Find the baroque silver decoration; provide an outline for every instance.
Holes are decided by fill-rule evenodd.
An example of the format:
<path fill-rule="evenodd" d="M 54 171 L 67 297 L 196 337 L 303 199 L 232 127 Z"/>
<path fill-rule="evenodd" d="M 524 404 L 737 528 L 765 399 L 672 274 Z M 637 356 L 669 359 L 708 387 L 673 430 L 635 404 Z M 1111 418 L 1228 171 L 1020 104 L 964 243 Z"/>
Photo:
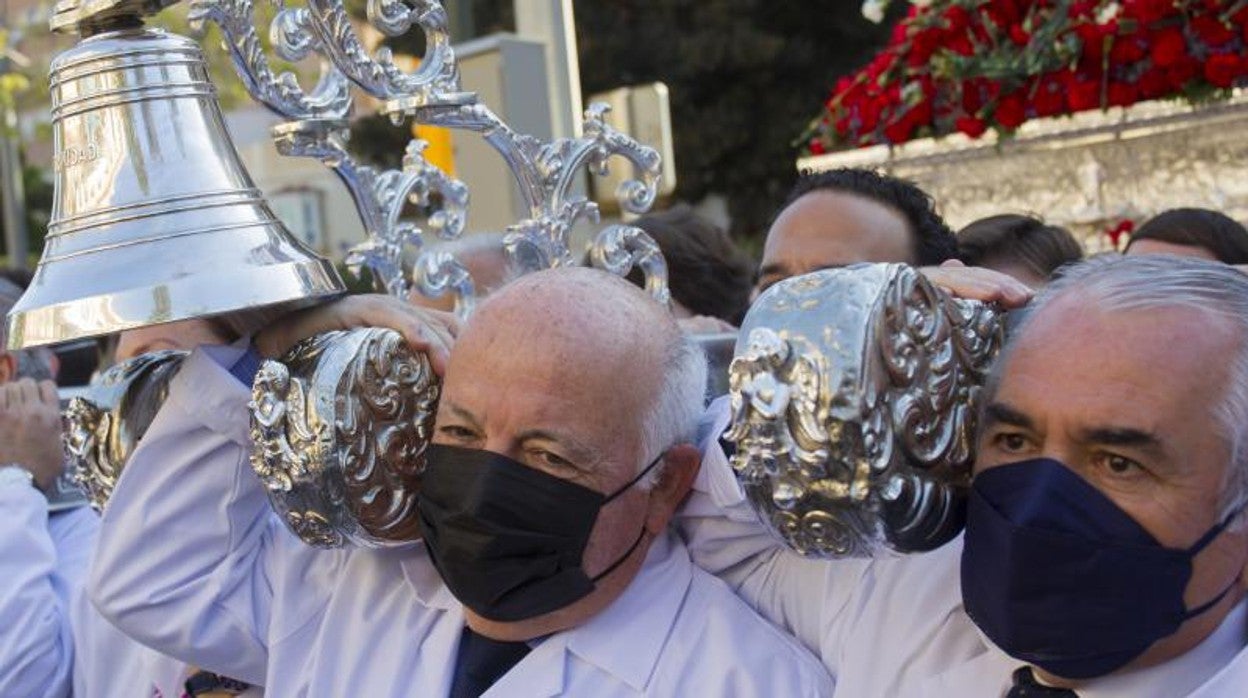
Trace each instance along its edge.
<path fill-rule="evenodd" d="M 367 269 L 394 296 L 455 294 L 458 314 L 469 314 L 476 293 L 468 269 L 450 254 L 423 250 L 426 232 L 451 240 L 463 232 L 468 202 L 467 187 L 427 163 L 420 140 L 410 142 L 401 169 L 384 171 L 361 164 L 347 152 L 347 120 L 354 105 L 353 88 L 381 101 L 390 117 L 478 133 L 498 151 L 516 179 L 528 207 L 521 220 L 509 227 L 506 245 L 515 268 L 527 271 L 577 264 L 568 240 L 574 224 L 599 221 L 598 206 L 575 191 L 584 169 L 603 172 L 614 157 L 630 162 L 634 173 L 616 192 L 624 211 L 641 214 L 655 202 L 660 168 L 657 152 L 614 130 L 606 121 L 607 106 L 594 104 L 585 112 L 584 136 L 546 142 L 514 131 L 461 85 L 445 9 L 437 0 L 368 0 L 368 22 L 385 35 L 422 30 L 427 49 L 416 71 L 403 71 L 385 48 L 370 53 L 339 0 L 309 0 L 303 8 L 281 4 L 268 30 L 274 53 L 287 60 L 321 59 L 320 78 L 306 90 L 291 73 L 276 74 L 264 47 L 251 0 L 190 0 L 193 26 L 217 25 L 248 93 L 283 119 L 272 135 L 284 155 L 315 158 L 333 170 L 349 189 L 369 237 L 348 255 L 351 266 Z M 313 337 L 277 362 L 266 363 L 253 384 L 254 467 L 267 487 L 273 506 L 296 534 L 313 545 L 401 546 L 418 538 L 412 505 L 438 388 L 424 356 L 414 355 L 393 331 L 364 330 Z M 68 53 L 170 64 L 170 70 L 121 72 L 145 98 L 129 121 L 115 119 L 115 141 L 135 132 L 154 142 L 164 126 L 181 126 L 157 144 L 199 150 L 196 166 L 179 168 L 207 182 L 200 169 L 227 168 L 216 187 L 154 202 L 183 217 L 168 226 L 180 240 L 207 214 L 253 207 L 258 224 L 278 226 L 238 163 L 216 107 L 199 50 L 184 38 L 135 27 L 171 0 L 62 0 L 56 16 L 88 37 Z M 110 330 L 243 308 L 206 303 L 240 295 L 257 299 L 245 307 L 261 306 L 270 291 L 306 299 L 331 294 L 341 287 L 325 260 L 302 261 L 303 249 L 278 249 L 267 255 L 253 245 L 243 266 L 273 259 L 305 271 L 302 286 L 201 283 L 195 293 L 142 295 L 166 304 L 143 312 L 127 324 L 112 316 L 128 306 L 95 307 L 74 317 L 104 318 Z M 592 263 L 619 275 L 640 266 L 651 294 L 667 303 L 666 267 L 656 245 L 638 228 L 616 226 L 600 231 L 592 243 Z M 124 193 L 124 170 L 102 170 L 125 162 L 87 138 L 78 126 L 63 154 L 67 168 L 89 163 L 99 186 L 57 187 L 80 198 L 98 189 Z M 152 168 L 137 175 L 175 188 L 198 183 L 195 177 L 175 177 Z M 221 256 L 179 246 L 166 257 L 198 265 Z M 155 47 L 139 54 L 109 40 L 127 32 Z M 136 112 L 182 107 L 189 117 L 159 119 Z M 157 94 L 158 77 L 180 79 L 189 88 Z M 125 246 L 150 254 L 155 241 L 130 239 Z M 106 106 L 122 97 L 95 83 Z M 287 241 L 280 229 L 265 240 Z M 197 98 L 197 112 L 181 103 Z M 185 309 L 189 297 L 204 306 Z"/>
<path fill-rule="evenodd" d="M 918 271 L 903 265 L 859 265 L 791 278 L 773 286 L 757 300 L 745 318 L 730 371 L 731 426 L 723 437 L 737 445 L 730 461 L 752 505 L 771 529 L 796 551 L 814 557 L 871 556 L 886 550 L 909 552 L 934 549 L 959 533 L 963 523 L 965 491 L 969 485 L 977 395 L 1004 336 L 1001 315 L 989 305 L 954 299 L 928 282 Z"/>
<path fill-rule="evenodd" d="M 130 456 L 168 395 L 169 385 L 188 353 L 183 351 L 162 351 L 140 355 L 116 365 L 99 375 L 88 388 L 85 395 L 72 398 L 62 414 L 64 447 L 68 460 L 68 472 L 72 480 L 85 491 L 89 502 L 96 511 L 103 510 Z"/>
<path fill-rule="evenodd" d="M 348 542 L 365 547 L 392 547 L 410 544 L 420 539 L 415 503 L 440 386 L 425 356 L 413 352 L 397 331 L 369 328 L 318 335 L 295 346 L 279 361 L 265 361 L 253 383 L 252 417 L 253 467 L 268 491 L 272 505 L 291 530 L 305 542 L 318 547 L 336 547 Z"/>

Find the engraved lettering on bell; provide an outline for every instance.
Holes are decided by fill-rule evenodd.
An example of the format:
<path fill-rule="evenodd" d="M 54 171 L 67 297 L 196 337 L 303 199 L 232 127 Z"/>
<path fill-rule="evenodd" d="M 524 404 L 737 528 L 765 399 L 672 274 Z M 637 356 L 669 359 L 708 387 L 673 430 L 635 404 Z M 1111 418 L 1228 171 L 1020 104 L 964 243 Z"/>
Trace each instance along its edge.
<path fill-rule="evenodd" d="M 253 384 L 251 436 L 254 444 L 251 462 L 281 519 L 306 543 L 320 547 L 336 547 L 348 542 L 367 547 L 392 547 L 415 543 L 420 535 L 415 503 L 440 387 L 424 355 L 414 353 L 396 331 L 368 328 L 317 335 L 298 344 L 279 361 L 265 361 Z"/>
<path fill-rule="evenodd" d="M 909 266 L 865 265 L 823 271 L 783 281 L 762 294 L 745 318 L 730 372 L 731 424 L 724 437 L 737 445 L 730 461 L 750 501 L 761 517 L 787 544 L 802 554 L 818 557 L 865 556 L 888 550 L 903 552 L 930 550 L 948 541 L 961 530 L 973 448 L 977 395 L 1004 337 L 1001 316 L 993 306 L 951 298 Z"/>

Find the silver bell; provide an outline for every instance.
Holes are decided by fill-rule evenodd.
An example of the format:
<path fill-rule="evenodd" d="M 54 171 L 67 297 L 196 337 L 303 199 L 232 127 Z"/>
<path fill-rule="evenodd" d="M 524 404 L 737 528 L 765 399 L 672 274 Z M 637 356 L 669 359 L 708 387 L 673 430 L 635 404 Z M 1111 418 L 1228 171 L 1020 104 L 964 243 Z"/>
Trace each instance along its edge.
<path fill-rule="evenodd" d="M 55 57 L 51 67 L 55 194 L 44 254 L 28 291 L 9 313 L 7 338 L 10 349 L 53 343 L 149 325 L 281 304 L 299 304 L 345 290 L 333 266 L 300 244 L 276 218 L 249 177 L 227 133 L 200 47 L 190 39 L 158 30 L 135 27 L 95 34 Z"/>

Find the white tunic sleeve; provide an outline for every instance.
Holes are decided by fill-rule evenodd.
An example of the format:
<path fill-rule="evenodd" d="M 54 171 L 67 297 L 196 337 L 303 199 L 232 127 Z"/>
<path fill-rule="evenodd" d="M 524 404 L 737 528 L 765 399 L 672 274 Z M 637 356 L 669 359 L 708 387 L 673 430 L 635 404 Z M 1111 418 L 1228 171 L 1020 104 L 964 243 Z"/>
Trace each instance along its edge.
<path fill-rule="evenodd" d="M 191 355 L 172 384 L 169 396 L 126 468 L 105 511 L 95 562 L 88 583 L 88 592 L 100 612 L 128 635 L 161 652 L 200 667 L 258 685 L 265 683 L 268 646 L 283 639 L 269 636 L 270 621 L 275 614 L 283 614 L 282 627 L 297 628 L 323 608 L 322 586 L 312 568 L 332 567 L 337 557 L 331 553 L 316 555 L 281 528 L 248 461 L 248 390 L 222 366 L 231 365 L 238 351 L 217 347 L 211 356 L 202 348 Z M 275 602 L 273 589 L 291 577 L 301 580 L 301 593 Z"/>
<path fill-rule="evenodd" d="M 81 584 L 86 559 L 96 531 L 94 514 L 88 510 L 75 510 L 54 515 L 57 521 L 50 522 L 45 498 L 29 486 L 0 488 L 0 696 L 68 696 L 70 691 L 73 646 L 68 604 L 71 587 Z"/>
<path fill-rule="evenodd" d="M 718 439 L 727 424 L 727 402 L 722 399 L 712 404 L 702 423 L 700 446 L 704 458 L 693 490 L 676 519 L 695 564 L 727 582 L 751 606 L 769 620 L 789 631 L 818 656 L 835 676 L 838 672 L 840 642 L 853 620 L 847 610 L 872 562 L 866 559 L 828 561 L 804 558 L 791 550 L 762 524 L 742 493 Z"/>

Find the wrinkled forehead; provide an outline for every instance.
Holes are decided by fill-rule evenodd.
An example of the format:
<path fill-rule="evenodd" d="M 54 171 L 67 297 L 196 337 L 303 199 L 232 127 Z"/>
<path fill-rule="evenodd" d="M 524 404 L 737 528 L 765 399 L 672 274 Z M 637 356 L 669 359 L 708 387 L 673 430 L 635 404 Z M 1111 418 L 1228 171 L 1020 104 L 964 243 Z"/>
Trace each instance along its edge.
<path fill-rule="evenodd" d="M 1006 401 L 1039 417 L 1076 421 L 1130 422 L 1166 433 L 1184 424 L 1216 430 L 1214 416 L 1226 393 L 1234 358 L 1241 350 L 1241 341 L 1233 327 L 1215 314 L 1195 308 L 1161 304 L 1127 309 L 1108 309 L 1070 293 L 1038 308 L 1012 337 L 988 385 L 987 399 Z M 1190 415 L 1201 415 L 1202 419 L 1186 420 Z"/>

